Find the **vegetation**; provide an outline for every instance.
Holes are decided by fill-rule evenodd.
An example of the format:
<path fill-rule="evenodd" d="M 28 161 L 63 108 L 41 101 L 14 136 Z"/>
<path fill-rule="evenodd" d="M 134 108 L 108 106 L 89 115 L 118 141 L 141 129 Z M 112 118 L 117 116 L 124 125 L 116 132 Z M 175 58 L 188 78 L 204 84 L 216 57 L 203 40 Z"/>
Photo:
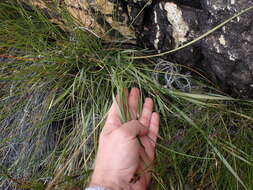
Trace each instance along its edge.
<path fill-rule="evenodd" d="M 31 9 L 18 1 L 5 1 L 0 3 L 0 126 L 1 130 L 0 139 L 0 188 L 23 189 L 45 189 L 50 183 L 54 182 L 54 189 L 82 189 L 88 181 L 97 148 L 98 135 L 115 93 L 123 94 L 123 88 L 140 87 L 143 97 L 149 96 L 154 99 L 157 111 L 161 116 L 162 121 L 154 166 L 153 179 L 150 189 L 253 189 L 253 127 L 253 101 L 233 98 L 225 94 L 198 71 L 188 68 L 193 74 L 192 80 L 193 86 L 190 92 L 183 92 L 174 88 L 165 88 L 154 79 L 154 73 L 165 74 L 160 71 L 155 70 L 156 58 L 145 58 L 147 51 L 122 42 L 110 44 L 77 27 L 72 19 L 64 9 L 60 10 L 60 15 L 69 29 L 68 31 L 62 29 L 36 8 Z M 134 57 L 144 57 L 142 60 Z"/>

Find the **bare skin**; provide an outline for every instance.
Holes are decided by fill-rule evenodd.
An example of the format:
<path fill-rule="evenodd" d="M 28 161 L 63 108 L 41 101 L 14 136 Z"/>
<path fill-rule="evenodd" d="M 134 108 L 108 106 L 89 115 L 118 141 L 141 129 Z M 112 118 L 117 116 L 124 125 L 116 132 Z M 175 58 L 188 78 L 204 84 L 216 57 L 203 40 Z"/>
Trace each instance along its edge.
<path fill-rule="evenodd" d="M 122 190 L 120 189 L 129 190 L 145 190 L 148 186 L 150 182 L 151 176 L 150 172 L 152 168 L 151 166 L 155 156 L 155 151 L 154 153 L 159 127 L 159 115 L 153 111 L 153 102 L 151 98 L 146 98 L 143 106 L 141 115 L 139 120 L 136 120 L 137 116 L 137 110 L 140 93 L 139 89 L 133 88 L 130 93 L 126 92 L 126 95 L 133 120 L 126 123 L 122 123 L 116 109 L 116 104 L 112 105 L 109 111 L 108 116 L 103 129 L 100 135 L 98 151 L 95 164 L 95 168 L 91 180 L 90 186 L 100 186 L 109 188 L 113 190 Z"/>

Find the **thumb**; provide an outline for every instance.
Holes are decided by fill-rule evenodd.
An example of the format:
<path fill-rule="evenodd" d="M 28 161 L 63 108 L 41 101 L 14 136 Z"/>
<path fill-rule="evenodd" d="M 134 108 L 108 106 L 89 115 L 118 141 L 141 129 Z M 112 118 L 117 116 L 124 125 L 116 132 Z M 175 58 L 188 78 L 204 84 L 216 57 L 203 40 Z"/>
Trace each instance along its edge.
<path fill-rule="evenodd" d="M 137 120 L 132 120 L 122 125 L 122 127 L 120 127 L 117 131 L 122 134 L 123 138 L 136 138 L 136 136 L 143 136 L 148 134 L 148 128 L 144 126 Z"/>

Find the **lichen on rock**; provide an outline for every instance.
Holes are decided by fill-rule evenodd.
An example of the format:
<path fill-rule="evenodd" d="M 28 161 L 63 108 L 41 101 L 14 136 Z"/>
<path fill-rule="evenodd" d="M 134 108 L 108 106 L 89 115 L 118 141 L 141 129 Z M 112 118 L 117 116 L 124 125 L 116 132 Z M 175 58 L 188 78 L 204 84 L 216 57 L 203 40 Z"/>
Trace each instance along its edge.
<path fill-rule="evenodd" d="M 164 8 L 167 12 L 167 18 L 169 22 L 172 26 L 173 33 L 172 34 L 173 38 L 175 42 L 175 47 L 178 47 L 188 40 L 187 39 L 186 37 L 189 30 L 188 24 L 185 22 L 182 14 L 182 10 L 174 3 L 168 2 L 166 2 L 164 6 Z"/>

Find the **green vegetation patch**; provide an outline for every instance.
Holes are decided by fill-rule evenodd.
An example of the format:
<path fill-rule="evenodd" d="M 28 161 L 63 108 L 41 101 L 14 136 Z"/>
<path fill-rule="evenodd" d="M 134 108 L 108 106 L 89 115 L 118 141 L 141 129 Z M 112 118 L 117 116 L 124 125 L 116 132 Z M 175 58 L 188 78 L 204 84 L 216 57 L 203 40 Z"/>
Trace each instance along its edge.
<path fill-rule="evenodd" d="M 165 73 L 155 70 L 155 58 L 138 60 L 132 58 L 145 55 L 147 51 L 123 42 L 110 44 L 97 38 L 89 32 L 83 30 L 72 22 L 71 17 L 62 9 L 59 14 L 70 29 L 67 33 L 57 25 L 51 22 L 48 17 L 36 8 L 22 4 L 18 1 L 6 1 L 0 3 L 0 131 L 0 188 L 25 189 L 44 189 L 52 180 L 56 180 L 55 189 L 82 189 L 88 182 L 97 148 L 98 136 L 113 98 L 116 93 L 122 94 L 124 88 L 138 87 L 142 90 L 142 97 L 152 97 L 162 120 L 155 161 L 151 189 L 252 189 L 253 169 L 253 101 L 232 98 L 222 92 L 207 79 L 194 70 L 192 79 L 194 86 L 190 92 L 183 92 L 173 88 L 165 88 L 156 81 L 154 77 L 155 72 Z"/>

